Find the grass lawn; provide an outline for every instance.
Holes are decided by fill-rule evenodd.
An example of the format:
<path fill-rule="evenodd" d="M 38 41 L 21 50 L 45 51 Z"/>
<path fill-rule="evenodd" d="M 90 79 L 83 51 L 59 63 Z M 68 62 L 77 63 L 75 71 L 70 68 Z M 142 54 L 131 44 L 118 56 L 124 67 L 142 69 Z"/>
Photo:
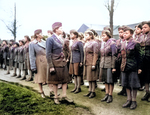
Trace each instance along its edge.
<path fill-rule="evenodd" d="M 14 115 L 18 114 L 27 115 L 31 114 L 36 115 L 80 115 L 84 114 L 87 115 L 91 115 L 91 113 L 89 112 L 87 107 L 78 105 L 76 104 L 66 104 L 56 105 L 55 106 L 54 101 L 47 97 L 45 99 L 41 98 L 40 94 L 35 91 L 29 87 L 27 87 L 14 83 L 12 83 L 0 82 L 0 115 Z"/>

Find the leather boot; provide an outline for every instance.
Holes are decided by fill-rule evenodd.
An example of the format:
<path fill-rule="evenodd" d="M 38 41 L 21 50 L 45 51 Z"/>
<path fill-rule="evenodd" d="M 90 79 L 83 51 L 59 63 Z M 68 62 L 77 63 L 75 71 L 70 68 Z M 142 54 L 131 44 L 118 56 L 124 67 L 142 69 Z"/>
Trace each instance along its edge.
<path fill-rule="evenodd" d="M 107 93 L 103 99 L 101 99 L 101 102 L 107 101 L 109 95 Z"/>
<path fill-rule="evenodd" d="M 109 95 L 107 101 L 107 103 L 111 103 L 113 100 L 113 99 L 112 95 Z"/>
<path fill-rule="evenodd" d="M 150 93 L 148 92 L 145 93 L 147 94 L 143 95 L 145 96 L 140 99 L 143 101 L 148 101 L 149 97 L 150 97 Z"/>
<path fill-rule="evenodd" d="M 85 94 L 84 97 L 89 97 L 92 92 L 89 91 L 89 93 Z"/>
<path fill-rule="evenodd" d="M 121 106 L 124 108 L 126 108 L 131 106 L 132 101 L 128 100 L 127 101 L 126 103 Z"/>
<path fill-rule="evenodd" d="M 96 95 L 96 93 L 94 92 L 92 92 L 89 97 L 90 99 L 95 97 Z"/>
<path fill-rule="evenodd" d="M 81 88 L 77 88 L 75 92 L 73 93 L 76 94 L 78 93 L 81 92 Z"/>
<path fill-rule="evenodd" d="M 136 109 L 137 105 L 136 101 L 132 101 L 132 103 L 130 107 L 130 109 Z"/>

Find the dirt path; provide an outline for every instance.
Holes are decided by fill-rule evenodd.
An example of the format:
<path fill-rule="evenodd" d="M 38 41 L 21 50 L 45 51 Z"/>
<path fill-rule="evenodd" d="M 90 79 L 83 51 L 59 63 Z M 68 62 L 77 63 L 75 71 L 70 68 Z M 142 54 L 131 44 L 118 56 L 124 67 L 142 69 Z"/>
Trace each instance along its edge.
<path fill-rule="evenodd" d="M 70 93 L 74 86 L 73 84 L 68 84 L 69 88 L 67 91 L 68 97 L 73 99 L 75 103 L 80 104 L 78 105 L 83 105 L 89 108 L 92 113 L 96 115 L 127 115 L 125 114 L 131 115 L 135 115 L 133 114 L 140 115 L 149 115 L 150 113 L 150 103 L 146 102 L 142 102 L 140 99 L 144 94 L 146 92 L 138 92 L 137 100 L 138 106 L 136 110 L 131 110 L 128 108 L 124 109 L 123 107 L 122 109 L 122 104 L 126 101 L 126 97 L 122 96 L 118 96 L 117 94 L 121 89 L 122 88 L 116 85 L 115 84 L 114 94 L 113 92 L 113 97 L 114 99 L 112 103 L 108 104 L 105 102 L 101 102 L 101 100 L 104 96 L 106 94 L 99 89 L 105 87 L 101 84 L 98 84 L 98 88 L 96 90 L 96 97 L 92 99 L 87 98 L 89 97 L 84 97 L 82 96 L 88 92 L 88 88 L 85 87 L 87 86 L 82 86 L 82 92 L 78 94 L 76 94 Z M 32 87 L 34 89 L 38 91 L 39 91 L 37 84 L 34 84 L 30 82 L 26 82 L 25 80 L 22 81 L 14 77 L 10 77 L 10 75 L 5 75 L 3 74 L 7 71 L 1 70 L 0 71 L 0 79 L 5 81 L 12 82 L 16 82 L 23 85 Z M 44 86 L 44 91 L 47 96 L 49 95 L 49 89 L 47 85 Z M 84 115 L 88 115 L 90 113 L 86 112 L 85 113 Z M 59 93 L 61 93 L 61 90 L 59 90 Z M 12 75 L 12 70 L 11 73 Z"/>

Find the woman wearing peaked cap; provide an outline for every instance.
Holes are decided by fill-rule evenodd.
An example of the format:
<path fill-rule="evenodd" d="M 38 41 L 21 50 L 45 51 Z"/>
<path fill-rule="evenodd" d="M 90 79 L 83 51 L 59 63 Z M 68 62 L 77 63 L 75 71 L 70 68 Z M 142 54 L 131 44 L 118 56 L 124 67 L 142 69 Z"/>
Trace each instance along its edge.
<path fill-rule="evenodd" d="M 35 30 L 34 34 L 34 38 L 35 38 L 29 45 L 29 51 L 30 65 L 33 75 L 35 72 L 35 76 L 34 80 L 36 84 L 37 83 L 39 86 L 42 99 L 43 98 L 45 98 L 45 96 L 42 86 L 42 84 L 46 82 L 47 68 L 46 52 L 45 47 L 46 49 L 46 44 L 44 40 L 42 40 L 42 30 L 41 29 Z"/>
<path fill-rule="evenodd" d="M 67 84 L 70 80 L 70 79 L 67 67 L 67 63 L 65 59 L 65 57 L 63 51 L 63 46 L 64 42 L 62 38 L 61 37 L 62 31 L 63 33 L 62 27 L 62 23 L 58 22 L 55 22 L 52 26 L 53 31 L 54 33 L 51 37 L 47 39 L 46 44 L 46 54 L 48 65 L 48 76 L 47 83 L 49 84 L 53 84 L 53 88 L 55 96 L 54 100 L 55 104 L 60 104 L 57 94 L 58 86 L 58 84 L 62 84 L 62 88 L 63 92 L 62 99 L 63 100 L 70 102 L 73 102 L 73 100 L 67 98 L 66 93 L 67 88 Z"/>

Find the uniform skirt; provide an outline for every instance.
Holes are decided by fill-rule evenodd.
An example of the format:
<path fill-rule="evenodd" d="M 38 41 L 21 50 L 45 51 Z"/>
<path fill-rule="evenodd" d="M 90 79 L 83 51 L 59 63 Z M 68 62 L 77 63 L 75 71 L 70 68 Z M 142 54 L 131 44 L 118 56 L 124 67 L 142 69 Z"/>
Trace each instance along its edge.
<path fill-rule="evenodd" d="M 67 66 L 66 64 L 64 67 L 57 67 L 53 68 L 55 69 L 55 74 L 51 74 L 50 72 L 50 68 L 48 64 L 47 66 L 47 73 L 48 75 L 47 79 L 47 83 L 52 84 L 64 84 L 70 82 L 71 78 L 70 78 Z"/>
<path fill-rule="evenodd" d="M 9 66 L 9 59 L 4 59 L 4 64 L 5 66 Z"/>
<path fill-rule="evenodd" d="M 123 87 L 130 88 L 140 88 L 141 86 L 140 87 L 140 82 L 138 77 L 138 73 L 136 72 L 121 72 L 122 81 L 121 82 Z"/>
<path fill-rule="evenodd" d="M 34 79 L 35 83 L 42 83 L 46 82 L 47 72 L 47 62 L 46 55 L 37 55 L 36 58 L 37 74 L 35 74 L 35 78 Z"/>
<path fill-rule="evenodd" d="M 90 81 L 96 81 L 97 79 L 98 73 L 98 69 L 97 68 L 94 70 L 92 70 L 92 66 L 84 66 L 84 70 L 83 75 L 85 80 Z"/>
<path fill-rule="evenodd" d="M 70 63 L 69 70 L 69 74 L 72 75 L 72 74 L 78 76 L 84 75 L 83 74 L 83 66 L 81 67 L 80 68 L 79 63 Z"/>
<path fill-rule="evenodd" d="M 14 64 L 14 63 L 13 59 L 9 59 L 9 65 L 11 68 Z"/>
<path fill-rule="evenodd" d="M 15 68 L 19 68 L 19 63 L 15 62 L 14 61 L 14 66 Z"/>
<path fill-rule="evenodd" d="M 29 57 L 29 53 L 25 54 L 27 55 L 27 59 L 25 59 L 24 69 L 26 70 L 30 70 L 30 62 Z"/>
<path fill-rule="evenodd" d="M 112 69 L 110 68 L 100 68 L 100 72 L 99 79 L 100 82 L 111 83 L 113 83 L 117 81 L 116 78 L 112 72 Z"/>
<path fill-rule="evenodd" d="M 20 70 L 24 70 L 24 63 L 19 63 L 19 68 Z"/>

